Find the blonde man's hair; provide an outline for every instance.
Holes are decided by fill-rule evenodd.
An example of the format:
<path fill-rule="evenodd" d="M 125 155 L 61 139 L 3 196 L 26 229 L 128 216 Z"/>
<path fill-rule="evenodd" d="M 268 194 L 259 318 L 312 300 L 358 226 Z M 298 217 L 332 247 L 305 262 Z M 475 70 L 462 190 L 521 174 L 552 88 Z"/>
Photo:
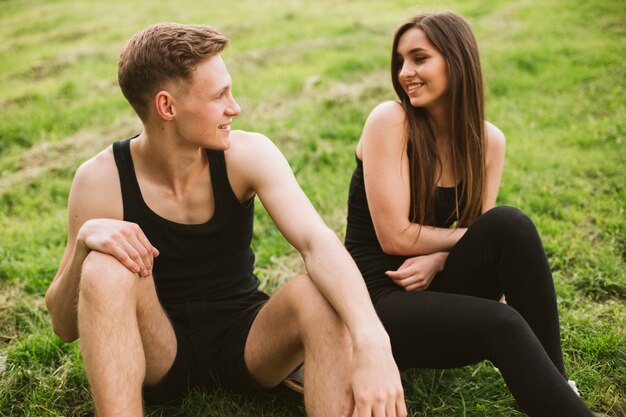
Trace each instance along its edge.
<path fill-rule="evenodd" d="M 222 52 L 228 44 L 228 39 L 216 29 L 202 25 L 186 25 L 175 23 L 160 23 L 151 26 L 135 34 L 127 43 L 121 52 L 118 65 L 118 81 L 123 94 L 141 119 L 145 120 L 148 114 L 148 105 L 154 95 L 172 82 L 185 84 L 190 80 L 195 67 L 201 62 Z"/>

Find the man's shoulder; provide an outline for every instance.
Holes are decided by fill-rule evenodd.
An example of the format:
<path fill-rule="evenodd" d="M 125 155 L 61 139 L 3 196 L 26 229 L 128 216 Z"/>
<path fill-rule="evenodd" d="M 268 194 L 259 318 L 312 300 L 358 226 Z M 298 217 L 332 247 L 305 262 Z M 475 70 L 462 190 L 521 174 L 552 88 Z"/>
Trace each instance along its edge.
<path fill-rule="evenodd" d="M 72 189 L 73 193 L 81 200 L 96 200 L 100 201 L 104 197 L 113 201 L 116 196 L 120 195 L 120 183 L 117 168 L 113 154 L 112 147 L 110 146 L 88 160 L 82 163 L 77 170 L 73 180 Z"/>
<path fill-rule="evenodd" d="M 263 134 L 256 132 L 252 132 L 240 130 L 235 130 L 230 133 L 231 145 L 229 151 L 233 150 L 241 152 L 259 147 L 267 146 L 267 145 L 272 143 L 270 139 Z"/>
<path fill-rule="evenodd" d="M 70 217 L 74 216 L 84 220 L 92 218 L 122 218 L 120 182 L 111 146 L 82 163 L 74 177 L 70 193 L 69 205 Z"/>
<path fill-rule="evenodd" d="M 236 130 L 231 133 L 231 146 L 225 153 L 226 157 L 228 161 L 236 164 L 240 163 L 247 164 L 264 156 L 268 156 L 272 154 L 280 154 L 279 150 L 269 138 L 261 133 Z"/>
<path fill-rule="evenodd" d="M 96 182 L 117 180 L 118 173 L 111 145 L 81 164 L 76 172 L 74 180 L 84 182 Z"/>
<path fill-rule="evenodd" d="M 225 153 L 228 169 L 229 178 L 234 189 L 248 190 L 248 192 L 258 192 L 260 184 L 273 178 L 285 176 L 288 171 L 291 176 L 291 170 L 284 156 L 269 138 L 259 133 L 240 131 L 232 131 L 231 136 L 231 146 Z"/>

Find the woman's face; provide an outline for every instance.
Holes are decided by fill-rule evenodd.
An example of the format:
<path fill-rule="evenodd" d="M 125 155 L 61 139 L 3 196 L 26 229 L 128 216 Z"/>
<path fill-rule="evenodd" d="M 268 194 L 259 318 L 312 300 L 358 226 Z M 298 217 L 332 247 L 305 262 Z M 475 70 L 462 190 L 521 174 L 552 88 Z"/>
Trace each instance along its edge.
<path fill-rule="evenodd" d="M 406 31 L 401 37 L 398 43 L 397 56 L 399 65 L 398 74 L 398 79 L 413 106 L 431 109 L 442 106 L 444 102 L 444 97 L 448 89 L 448 71 L 446 62 L 443 56 L 431 42 L 421 29 L 413 28 Z"/>

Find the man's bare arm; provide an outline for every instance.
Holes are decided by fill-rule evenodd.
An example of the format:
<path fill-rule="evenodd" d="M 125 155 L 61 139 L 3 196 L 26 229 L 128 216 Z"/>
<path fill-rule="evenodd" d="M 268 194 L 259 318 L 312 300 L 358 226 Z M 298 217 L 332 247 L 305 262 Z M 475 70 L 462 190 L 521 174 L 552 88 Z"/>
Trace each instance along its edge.
<path fill-rule="evenodd" d="M 68 206 L 68 241 L 59 269 L 46 293 L 45 300 L 51 317 L 54 330 L 64 341 L 70 342 L 78 338 L 77 321 L 77 304 L 82 264 L 91 250 L 96 250 L 113 255 L 130 270 L 146 277 L 151 273 L 153 255 L 158 253 L 149 243 L 137 225 L 122 221 L 122 209 L 117 172 L 110 149 L 101 153 L 81 166 L 75 175 L 70 192 Z"/>
<path fill-rule="evenodd" d="M 320 291 L 328 300 L 348 327 L 353 343 L 354 357 L 352 387 L 359 415 L 383 416 L 390 406 L 398 410 L 398 415 L 405 415 L 406 411 L 399 373 L 392 356 L 389 338 L 378 318 L 371 302 L 363 279 L 356 265 L 334 232 L 327 227 L 299 186 L 286 160 L 277 148 L 265 137 L 251 134 L 245 137 L 245 143 L 237 143 L 246 151 L 237 150 L 237 164 L 245 167 L 247 177 L 270 215 L 287 240 L 302 254 L 309 275 Z"/>

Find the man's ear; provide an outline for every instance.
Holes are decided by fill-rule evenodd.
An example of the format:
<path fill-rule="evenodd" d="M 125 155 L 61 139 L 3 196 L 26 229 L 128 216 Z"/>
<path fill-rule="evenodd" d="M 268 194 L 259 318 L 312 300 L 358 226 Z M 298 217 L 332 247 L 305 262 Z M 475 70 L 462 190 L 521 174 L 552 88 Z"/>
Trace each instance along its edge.
<path fill-rule="evenodd" d="M 162 119 L 167 121 L 171 121 L 175 116 L 174 99 L 169 92 L 163 90 L 158 92 L 155 96 L 154 101 L 156 111 L 158 116 Z"/>

